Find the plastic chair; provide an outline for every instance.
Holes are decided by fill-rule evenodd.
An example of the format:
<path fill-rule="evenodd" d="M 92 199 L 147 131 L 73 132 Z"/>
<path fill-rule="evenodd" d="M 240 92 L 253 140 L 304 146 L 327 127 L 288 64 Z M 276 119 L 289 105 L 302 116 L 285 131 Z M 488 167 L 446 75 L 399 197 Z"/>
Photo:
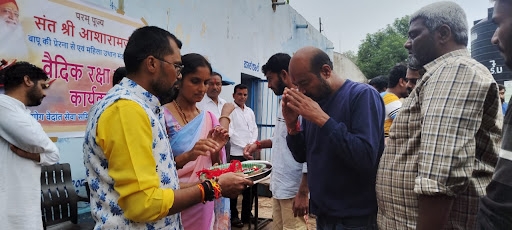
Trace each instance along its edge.
<path fill-rule="evenodd" d="M 44 229 L 47 229 L 47 226 L 59 225 L 58 229 L 93 229 L 94 225 L 92 224 L 82 224 L 78 225 L 78 211 L 77 204 L 79 201 L 84 202 L 89 202 L 89 192 L 87 198 L 85 197 L 78 196 L 72 183 L 71 171 L 70 166 L 67 162 L 63 164 L 57 164 L 50 166 L 43 166 L 41 172 L 41 209 Z M 69 222 L 73 223 L 69 225 L 62 225 L 59 223 Z"/>

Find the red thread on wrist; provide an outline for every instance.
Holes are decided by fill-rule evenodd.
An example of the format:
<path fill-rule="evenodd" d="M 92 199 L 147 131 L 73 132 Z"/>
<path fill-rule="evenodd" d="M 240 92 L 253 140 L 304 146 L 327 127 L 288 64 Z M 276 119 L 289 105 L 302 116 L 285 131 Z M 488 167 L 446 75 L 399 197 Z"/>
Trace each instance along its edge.
<path fill-rule="evenodd" d="M 205 193 L 204 188 L 202 184 L 198 184 L 198 186 L 201 192 L 201 201 L 204 205 L 205 201 L 206 203 L 205 198 Z"/>
<path fill-rule="evenodd" d="M 288 134 L 290 135 L 294 135 L 299 132 L 300 132 L 300 122 L 298 119 L 294 128 L 288 128 Z"/>
<path fill-rule="evenodd" d="M 221 188 L 219 184 L 213 180 L 210 180 L 211 183 L 213 188 L 214 194 L 215 199 L 219 199 L 222 195 L 221 194 Z"/>
<path fill-rule="evenodd" d="M 257 140 L 253 143 L 257 145 L 257 149 L 262 149 L 261 144 L 261 142 Z"/>

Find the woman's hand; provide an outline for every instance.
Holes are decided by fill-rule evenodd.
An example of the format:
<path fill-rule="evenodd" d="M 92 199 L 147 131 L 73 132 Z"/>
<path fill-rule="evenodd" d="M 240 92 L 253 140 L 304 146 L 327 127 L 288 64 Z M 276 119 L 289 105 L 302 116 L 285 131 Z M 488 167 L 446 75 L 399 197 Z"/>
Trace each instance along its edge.
<path fill-rule="evenodd" d="M 216 126 L 214 129 L 210 130 L 209 135 L 208 133 L 208 138 L 214 140 L 220 147 L 218 150 L 218 151 L 226 144 L 229 139 L 229 137 L 228 130 L 220 126 Z"/>
<path fill-rule="evenodd" d="M 187 153 L 189 161 L 193 161 L 197 159 L 198 156 L 209 156 L 213 153 L 218 152 L 218 150 L 222 148 L 216 141 L 210 138 L 206 138 L 208 139 L 201 139 L 197 141 L 193 148 L 189 151 Z"/>

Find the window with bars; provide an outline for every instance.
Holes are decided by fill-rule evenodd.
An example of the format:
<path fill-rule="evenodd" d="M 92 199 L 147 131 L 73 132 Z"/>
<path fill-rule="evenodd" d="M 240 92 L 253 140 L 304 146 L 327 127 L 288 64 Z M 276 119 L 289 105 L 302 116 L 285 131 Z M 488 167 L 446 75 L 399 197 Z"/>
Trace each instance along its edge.
<path fill-rule="evenodd" d="M 258 140 L 268 139 L 272 137 L 278 112 L 280 108 L 280 97 L 276 96 L 272 90 L 268 88 L 267 81 L 242 73 L 242 84 L 248 85 L 249 91 L 249 96 L 246 104 L 254 111 L 259 132 Z M 270 161 L 272 152 L 271 149 L 263 149 L 260 156 L 261 160 L 265 160 Z"/>

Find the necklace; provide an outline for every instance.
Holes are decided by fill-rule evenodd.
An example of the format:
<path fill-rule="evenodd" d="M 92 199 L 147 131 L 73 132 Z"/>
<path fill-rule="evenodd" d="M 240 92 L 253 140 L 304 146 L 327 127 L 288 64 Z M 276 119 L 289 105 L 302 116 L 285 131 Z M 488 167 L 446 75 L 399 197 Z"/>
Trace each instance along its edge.
<path fill-rule="evenodd" d="M 177 109 L 180 116 L 186 125 L 187 124 L 190 122 L 187 119 L 185 114 L 178 103 L 177 100 L 174 100 L 174 104 L 176 109 Z M 199 110 L 196 106 L 196 110 L 199 114 Z"/>

